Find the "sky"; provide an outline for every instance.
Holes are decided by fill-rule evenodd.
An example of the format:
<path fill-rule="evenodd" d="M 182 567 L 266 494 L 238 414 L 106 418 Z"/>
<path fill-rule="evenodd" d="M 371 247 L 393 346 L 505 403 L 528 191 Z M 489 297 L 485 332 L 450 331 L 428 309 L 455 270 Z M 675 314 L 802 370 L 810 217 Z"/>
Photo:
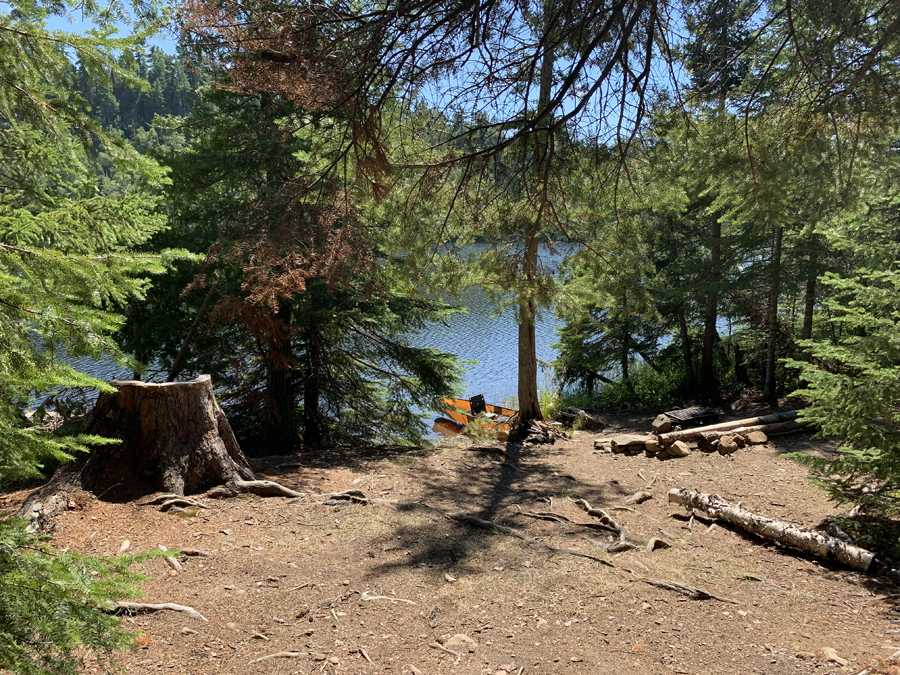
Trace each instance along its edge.
<path fill-rule="evenodd" d="M 70 20 L 65 17 L 55 15 L 48 18 L 46 25 L 49 30 L 60 30 L 72 33 L 83 34 L 96 25 L 89 21 L 78 20 L 77 15 L 73 16 L 73 20 Z M 168 31 L 148 40 L 147 47 L 155 46 L 170 54 L 174 54 L 176 50 L 176 42 L 174 38 L 174 33 Z M 129 28 L 123 24 L 121 29 L 126 30 Z"/>

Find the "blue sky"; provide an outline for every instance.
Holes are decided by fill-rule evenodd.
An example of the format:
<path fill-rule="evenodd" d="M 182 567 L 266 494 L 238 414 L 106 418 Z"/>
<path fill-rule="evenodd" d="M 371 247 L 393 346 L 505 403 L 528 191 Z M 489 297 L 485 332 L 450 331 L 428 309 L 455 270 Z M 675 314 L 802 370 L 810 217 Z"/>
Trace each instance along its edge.
<path fill-rule="evenodd" d="M 84 33 L 95 26 L 92 22 L 86 21 L 78 20 L 77 15 L 73 15 L 72 20 L 61 16 L 55 15 L 48 18 L 46 25 L 49 30 L 60 30 L 72 33 Z M 147 41 L 148 46 L 155 46 L 160 48 L 167 53 L 174 54 L 176 50 L 176 43 L 173 32 L 167 31 Z M 123 25 L 122 28 L 128 30 L 127 26 Z"/>

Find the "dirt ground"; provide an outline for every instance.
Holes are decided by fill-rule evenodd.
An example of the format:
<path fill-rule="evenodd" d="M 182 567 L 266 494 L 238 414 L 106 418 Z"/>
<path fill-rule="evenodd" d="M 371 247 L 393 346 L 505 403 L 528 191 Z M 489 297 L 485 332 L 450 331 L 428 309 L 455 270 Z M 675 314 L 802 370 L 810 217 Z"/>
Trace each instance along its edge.
<path fill-rule="evenodd" d="M 197 609 L 209 622 L 171 611 L 127 617 L 128 626 L 142 634 L 134 651 L 118 657 L 127 673 L 256 674 L 274 673 L 393 674 L 483 673 L 493 675 L 608 673 L 818 673 L 900 673 L 887 659 L 900 648 L 898 589 L 887 580 L 841 569 L 687 513 L 666 501 L 666 491 L 679 486 L 716 494 L 778 518 L 813 526 L 840 512 L 810 483 L 804 468 L 782 454 L 789 451 L 830 452 L 831 445 L 797 432 L 726 457 L 696 451 L 687 458 L 662 460 L 597 452 L 593 440 L 625 431 L 648 431 L 651 419 L 610 415 L 611 428 L 600 434 L 576 431 L 572 439 L 551 445 L 516 447 L 457 438 L 430 449 L 338 449 L 279 469 L 273 461 L 262 474 L 306 494 L 301 498 L 206 499 L 196 515 L 160 513 L 154 506 L 100 501 L 85 493 L 78 507 L 57 518 L 53 545 L 92 554 L 115 555 L 126 538 L 133 550 L 194 548 L 209 553 L 207 557 L 181 556 L 179 573 L 159 557 L 146 564 L 145 602 L 176 602 Z M 553 511 L 582 523 L 593 520 L 572 501 L 581 498 L 610 513 L 637 544 L 661 536 L 672 547 L 609 555 L 604 548 L 613 540 L 602 531 L 527 517 L 524 512 Z M 514 528 L 555 548 L 588 553 L 615 566 L 545 549 L 517 538 L 454 521 L 419 505 L 327 503 L 324 494 L 358 488 L 371 498 L 424 503 L 446 512 L 464 512 Z M 638 581 L 639 576 L 666 579 L 695 587 L 726 600 L 696 600 Z M 649 501 L 623 509 L 626 498 L 640 490 L 653 494 Z M 25 491 L 0 496 L 4 509 L 13 509 Z"/>

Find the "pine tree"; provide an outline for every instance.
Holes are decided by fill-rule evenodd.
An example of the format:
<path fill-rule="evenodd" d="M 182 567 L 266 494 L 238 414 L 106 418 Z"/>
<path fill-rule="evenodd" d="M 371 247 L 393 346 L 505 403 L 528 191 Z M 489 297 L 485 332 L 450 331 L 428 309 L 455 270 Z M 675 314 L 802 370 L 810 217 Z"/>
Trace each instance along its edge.
<path fill-rule="evenodd" d="M 76 11 L 75 3 L 12 2 L 0 15 L 0 79 L 0 218 L 0 483 L 39 476 L 42 468 L 106 439 L 53 433 L 44 425 L 44 406 L 28 415 L 35 394 L 78 385 L 108 390 L 110 386 L 67 365 L 60 357 L 108 355 L 126 363 L 111 334 L 122 325 L 121 307 L 145 294 L 150 276 L 162 272 L 176 253 L 137 255 L 134 250 L 165 225 L 157 206 L 164 173 L 157 165 L 107 136 L 83 109 L 84 100 L 75 88 L 77 61 L 87 78 L 103 81 L 114 73 L 140 87 L 133 75 L 119 68 L 112 54 L 136 47 L 159 15 L 151 4 L 138 8 L 144 18 L 131 38 L 112 38 L 126 17 L 121 8 L 78 4 L 77 11 L 97 20 L 97 32 L 84 37 L 45 29 L 46 17 Z M 74 651 L 102 656 L 132 641 L 100 607 L 103 602 L 134 594 L 137 577 L 127 571 L 131 558 L 114 561 L 58 552 L 24 531 L 24 522 L 0 518 L 0 668 L 19 673 L 76 673 L 80 659 Z"/>

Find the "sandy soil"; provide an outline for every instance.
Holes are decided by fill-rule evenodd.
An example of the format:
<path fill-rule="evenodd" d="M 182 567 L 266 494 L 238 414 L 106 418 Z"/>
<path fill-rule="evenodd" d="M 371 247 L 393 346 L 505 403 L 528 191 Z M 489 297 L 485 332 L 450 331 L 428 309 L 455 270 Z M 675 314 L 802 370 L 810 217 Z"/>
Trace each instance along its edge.
<path fill-rule="evenodd" d="M 295 499 L 250 497 L 210 501 L 194 515 L 161 513 L 151 506 L 100 501 L 87 494 L 56 522 L 53 545 L 95 554 L 115 555 L 124 539 L 131 540 L 132 550 L 193 548 L 209 552 L 208 557 L 179 557 L 183 571 L 172 570 L 162 558 L 146 563 L 145 602 L 176 602 L 196 608 L 208 623 L 171 611 L 126 617 L 127 626 L 141 633 L 136 649 L 119 657 L 128 673 L 248 674 L 281 673 L 439 674 L 716 673 L 900 673 L 887 659 L 900 648 L 900 620 L 896 587 L 879 578 L 847 571 L 689 514 L 665 501 L 670 487 L 685 487 L 713 493 L 784 520 L 815 526 L 838 512 L 785 451 L 830 452 L 830 445 L 801 434 L 787 435 L 728 457 L 697 452 L 686 458 L 666 460 L 595 452 L 593 440 L 620 432 L 649 430 L 650 419 L 608 415 L 614 426 L 600 434 L 576 432 L 571 440 L 530 448 L 475 442 L 461 437 L 430 449 L 343 449 L 301 459 L 303 466 L 270 467 L 261 473 L 307 494 Z M 571 501 L 579 497 L 611 513 L 635 543 L 661 536 L 672 547 L 608 555 L 604 548 L 613 540 L 602 531 L 526 517 L 525 512 L 553 510 L 581 523 L 592 519 Z M 373 498 L 424 503 L 446 512 L 464 512 L 517 529 L 555 548 L 587 553 L 612 564 L 550 551 L 517 538 L 453 521 L 428 508 L 382 504 L 325 504 L 324 494 L 356 488 Z M 639 576 L 672 580 L 732 601 L 694 600 L 638 581 Z M 626 498 L 641 489 L 654 495 L 649 501 L 622 510 Z M 22 491 L 0 497 L 8 510 L 25 497 Z"/>

